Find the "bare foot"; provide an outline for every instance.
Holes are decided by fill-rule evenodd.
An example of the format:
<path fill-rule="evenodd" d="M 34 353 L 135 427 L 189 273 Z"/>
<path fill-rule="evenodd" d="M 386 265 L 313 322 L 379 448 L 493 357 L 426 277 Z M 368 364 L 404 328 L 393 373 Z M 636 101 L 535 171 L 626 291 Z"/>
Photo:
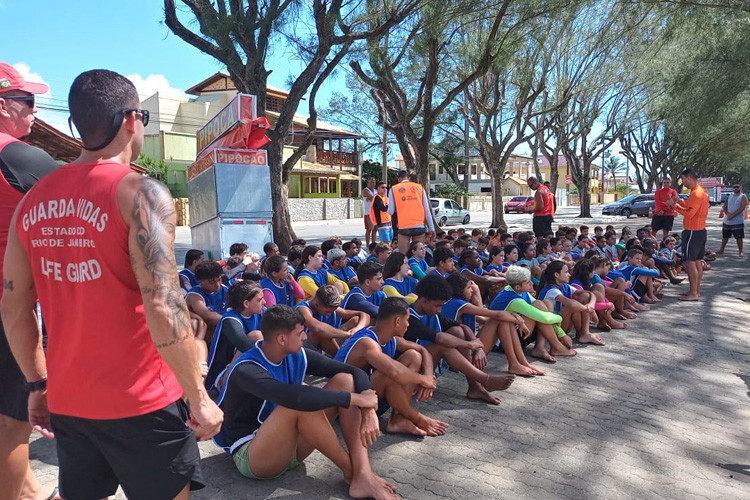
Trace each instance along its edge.
<path fill-rule="evenodd" d="M 689 295 L 681 296 L 680 299 L 682 301 L 698 301 L 700 300 L 700 296 L 693 295 L 687 294 Z"/>
<path fill-rule="evenodd" d="M 610 325 L 612 329 L 623 329 L 627 328 L 627 324 L 625 322 L 613 321 L 612 322 Z"/>
<path fill-rule="evenodd" d="M 567 348 L 561 350 L 555 349 L 551 349 L 550 353 L 556 356 L 575 356 L 578 352 L 574 349 Z"/>
<path fill-rule="evenodd" d="M 529 364 L 524 365 L 531 369 L 536 373 L 534 374 L 542 376 L 546 375 L 546 371 L 542 369 L 538 368 L 533 365 Z"/>
<path fill-rule="evenodd" d="M 588 343 L 602 346 L 606 344 L 604 342 L 598 335 L 589 333 L 584 335 L 578 335 L 577 340 L 581 343 Z"/>
<path fill-rule="evenodd" d="M 398 498 L 394 493 L 394 487 L 373 473 L 360 474 L 359 476 L 352 480 L 349 490 L 349 495 L 354 498 L 373 498 L 377 500 L 389 500 Z"/>
<path fill-rule="evenodd" d="M 563 337 L 559 338 L 561 344 L 563 345 L 568 349 L 572 349 L 573 343 L 572 339 L 570 336 L 566 335 Z"/>
<path fill-rule="evenodd" d="M 482 384 L 486 390 L 491 392 L 496 391 L 500 391 L 508 389 L 515 379 L 515 375 L 512 374 L 508 375 L 492 375 L 488 376 L 487 380 Z"/>
<path fill-rule="evenodd" d="M 398 414 L 391 417 L 386 427 L 385 432 L 395 434 L 409 434 L 423 437 L 427 435 L 426 431 L 422 429 L 406 418 Z"/>
<path fill-rule="evenodd" d="M 684 278 L 674 278 L 670 280 L 671 283 L 676 285 L 677 284 L 681 284 L 684 280 Z"/>
<path fill-rule="evenodd" d="M 606 321 L 602 320 L 596 326 L 597 329 L 608 332 L 612 329 L 609 324 L 606 323 Z"/>
<path fill-rule="evenodd" d="M 532 377 L 536 375 L 535 370 L 529 366 L 521 365 L 516 365 L 518 366 L 509 367 L 508 370 L 509 373 L 524 377 Z"/>
<path fill-rule="evenodd" d="M 724 250 L 722 249 L 720 249 L 715 253 L 719 254 L 719 255 L 724 253 Z"/>
<path fill-rule="evenodd" d="M 466 396 L 467 398 L 472 399 L 481 400 L 489 403 L 497 405 L 501 402 L 500 398 L 494 396 L 484 388 L 480 386 L 471 388 L 467 391 Z"/>
<path fill-rule="evenodd" d="M 537 348 L 535 347 L 530 354 L 531 356 L 549 363 L 555 363 L 556 359 L 544 348 Z"/>
<path fill-rule="evenodd" d="M 427 417 L 422 414 L 418 414 L 417 420 L 414 422 L 421 430 L 425 431 L 427 436 L 437 436 L 445 434 L 449 424 Z"/>

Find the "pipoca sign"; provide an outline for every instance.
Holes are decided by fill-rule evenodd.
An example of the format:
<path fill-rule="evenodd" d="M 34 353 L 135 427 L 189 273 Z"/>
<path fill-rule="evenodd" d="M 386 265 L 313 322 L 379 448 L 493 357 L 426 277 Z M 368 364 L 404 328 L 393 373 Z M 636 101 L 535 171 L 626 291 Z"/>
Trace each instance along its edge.
<path fill-rule="evenodd" d="M 256 118 L 256 97 L 248 94 L 239 94 L 202 128 L 197 133 L 197 151 L 198 155 L 209 146 L 212 142 L 237 126 L 244 121 L 250 121 Z"/>

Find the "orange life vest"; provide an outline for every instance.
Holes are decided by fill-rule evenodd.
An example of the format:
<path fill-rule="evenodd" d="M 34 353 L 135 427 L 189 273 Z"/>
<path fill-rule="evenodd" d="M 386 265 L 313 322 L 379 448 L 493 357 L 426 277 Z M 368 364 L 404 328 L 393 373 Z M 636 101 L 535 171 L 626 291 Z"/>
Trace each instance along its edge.
<path fill-rule="evenodd" d="M 375 195 L 370 205 L 370 209 L 369 216 L 372 224 L 375 225 L 377 224 L 376 211 L 375 207 L 374 198 L 377 197 L 381 198 L 383 204 L 387 209 L 388 205 L 388 196 Z M 391 223 L 391 217 L 387 211 L 380 211 L 380 224 Z"/>
<path fill-rule="evenodd" d="M 393 186 L 392 190 L 396 213 L 398 217 L 398 228 L 410 228 L 419 226 L 425 224 L 425 213 L 423 205 L 423 188 L 421 184 L 408 181 L 399 183 Z"/>

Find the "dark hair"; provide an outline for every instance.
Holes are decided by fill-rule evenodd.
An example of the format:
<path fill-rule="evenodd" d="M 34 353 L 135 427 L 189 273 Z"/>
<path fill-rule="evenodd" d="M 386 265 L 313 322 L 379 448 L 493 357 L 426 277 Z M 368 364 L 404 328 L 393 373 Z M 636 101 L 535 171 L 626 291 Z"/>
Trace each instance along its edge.
<path fill-rule="evenodd" d="M 276 249 L 278 249 L 278 245 L 271 241 L 266 243 L 265 242 L 263 249 L 266 254 Z"/>
<path fill-rule="evenodd" d="M 592 249 L 593 250 L 589 250 L 583 254 L 583 258 L 585 259 L 589 259 L 593 257 L 594 256 L 599 255 L 596 251 Z"/>
<path fill-rule="evenodd" d="M 586 225 L 581 225 L 579 229 L 580 229 L 581 232 L 585 231 L 583 230 L 587 230 L 590 228 Z"/>
<path fill-rule="evenodd" d="M 401 298 L 397 297 L 388 297 L 380 304 L 377 315 L 377 321 L 385 321 L 395 316 L 404 316 L 409 314 L 409 307 L 407 302 Z"/>
<path fill-rule="evenodd" d="M 588 236 L 584 234 L 580 234 L 579 236 L 578 234 L 577 240 L 578 242 L 587 240 L 588 238 Z"/>
<path fill-rule="evenodd" d="M 301 238 L 297 238 L 299 239 L 296 239 L 291 242 L 291 246 L 300 246 L 305 247 L 307 244 L 306 240 Z"/>
<path fill-rule="evenodd" d="M 537 292 L 540 292 L 545 286 L 552 285 L 556 285 L 555 274 L 561 272 L 562 268 L 567 265 L 564 261 L 560 260 L 556 260 L 549 263 L 547 267 L 541 275 L 540 282 L 537 288 Z"/>
<path fill-rule="evenodd" d="M 497 255 L 501 252 L 505 253 L 504 247 L 497 245 L 495 246 L 494 246 L 490 249 L 489 254 L 490 260 L 491 260 Z"/>
<path fill-rule="evenodd" d="M 605 257 L 601 255 L 596 255 L 589 259 L 593 262 L 594 268 L 595 268 L 599 267 L 604 264 L 609 264 L 609 260 Z"/>
<path fill-rule="evenodd" d="M 352 247 L 355 247 L 356 248 L 355 244 L 351 241 L 350 241 L 343 243 L 342 248 L 342 250 L 344 250 L 346 252 L 352 249 Z"/>
<path fill-rule="evenodd" d="M 391 249 L 391 247 L 389 243 L 384 242 L 381 242 L 377 243 L 373 250 L 373 255 L 377 256 L 381 253 Z"/>
<path fill-rule="evenodd" d="M 222 276 L 223 272 L 222 267 L 217 262 L 211 261 L 206 261 L 197 265 L 195 272 L 196 280 L 214 279 Z"/>
<path fill-rule="evenodd" d="M 453 252 L 449 249 L 444 246 L 434 249 L 433 254 L 432 263 L 436 266 L 441 262 L 443 262 L 453 258 Z"/>
<path fill-rule="evenodd" d="M 641 249 L 637 248 L 632 248 L 628 251 L 627 256 L 628 260 L 633 257 L 639 254 L 643 254 L 643 252 Z"/>
<path fill-rule="evenodd" d="M 625 245 L 627 251 L 631 250 L 634 246 L 638 246 L 635 244 L 638 239 L 639 238 L 632 238 L 628 240 Z"/>
<path fill-rule="evenodd" d="M 295 329 L 299 325 L 304 325 L 305 321 L 303 316 L 298 310 L 282 304 L 277 304 L 266 310 L 261 319 L 261 329 L 264 340 L 270 341 L 275 338 L 280 334 L 289 333 Z"/>
<path fill-rule="evenodd" d="M 286 260 L 287 259 L 280 255 L 274 255 L 265 259 L 263 265 L 263 269 L 266 275 L 270 277 L 271 273 L 280 271 L 284 269 L 287 265 Z"/>
<path fill-rule="evenodd" d="M 470 280 L 461 274 L 457 273 L 448 276 L 447 281 L 451 287 L 453 293 L 453 297 L 461 299 L 464 299 L 465 295 L 464 292 L 469 283 Z"/>
<path fill-rule="evenodd" d="M 482 229 L 478 228 L 474 228 L 471 233 L 472 236 L 483 235 L 484 235 L 484 231 Z"/>
<path fill-rule="evenodd" d="M 601 241 L 605 241 L 606 243 L 606 237 L 603 235 L 597 235 L 596 237 L 595 235 L 595 240 L 598 244 Z"/>
<path fill-rule="evenodd" d="M 367 280 L 373 279 L 377 274 L 382 272 L 382 267 L 377 262 L 371 261 L 366 261 L 361 264 L 357 270 L 357 277 L 361 286 Z"/>
<path fill-rule="evenodd" d="M 605 239 L 608 239 L 612 237 L 616 237 L 616 233 L 615 231 L 607 230 L 604 235 Z"/>
<path fill-rule="evenodd" d="M 189 268 L 195 261 L 199 259 L 204 255 L 203 251 L 196 249 L 191 249 L 186 252 L 185 258 L 185 262 L 184 267 Z"/>
<path fill-rule="evenodd" d="M 554 245 L 555 247 L 560 240 L 560 238 L 558 237 L 553 237 L 549 239 L 549 241 L 550 245 L 554 247 Z"/>
<path fill-rule="evenodd" d="M 68 98 L 68 102 L 71 118 L 81 136 L 82 143 L 85 149 L 94 150 L 102 149 L 112 141 L 122 127 L 123 110 L 136 108 L 140 105 L 137 91 L 133 83 L 122 75 L 108 70 L 97 69 L 82 73 L 73 81 Z"/>
<path fill-rule="evenodd" d="M 417 296 L 426 300 L 435 300 L 448 301 L 452 296 L 452 289 L 445 278 L 436 274 L 428 274 L 417 283 L 414 292 Z"/>
<path fill-rule="evenodd" d="M 487 231 L 487 237 L 494 237 L 496 234 L 496 230 L 491 228 Z"/>
<path fill-rule="evenodd" d="M 435 251 L 439 248 L 447 247 L 448 243 L 452 245 L 453 240 L 445 239 L 440 239 L 442 240 L 438 240 L 435 244 Z"/>
<path fill-rule="evenodd" d="M 310 245 L 305 247 L 301 255 L 301 263 L 297 267 L 294 276 L 296 280 L 301 272 L 301 271 L 305 269 L 310 257 L 316 255 L 321 249 L 314 245 Z"/>
<path fill-rule="evenodd" d="M 466 265 L 466 261 L 470 258 L 474 256 L 475 250 L 471 249 L 465 249 L 460 255 L 458 261 L 458 267 L 462 267 Z"/>
<path fill-rule="evenodd" d="M 594 229 L 595 232 L 602 232 L 604 231 L 602 227 L 600 226 L 596 226 Z"/>
<path fill-rule="evenodd" d="M 518 235 L 518 243 L 521 244 L 525 243 L 530 242 L 533 240 L 534 235 L 527 232 L 522 232 L 522 233 Z"/>
<path fill-rule="evenodd" d="M 584 290 L 588 290 L 591 288 L 590 275 L 594 270 L 595 266 L 594 261 L 590 258 L 585 258 L 578 261 L 573 269 L 571 279 L 576 279 L 581 283 Z"/>
<path fill-rule="evenodd" d="M 328 251 L 335 247 L 337 242 L 333 239 L 329 239 L 324 241 L 323 241 L 320 247 L 320 249 L 325 257 L 326 256 L 327 256 Z"/>
<path fill-rule="evenodd" d="M 244 300 L 251 300 L 259 293 L 263 294 L 263 290 L 257 283 L 250 281 L 238 281 L 229 287 L 227 294 L 227 304 L 234 312 L 241 313 L 244 308 Z"/>
<path fill-rule="evenodd" d="M 291 247 L 290 248 L 287 257 L 289 261 L 294 261 L 300 259 L 301 259 L 304 248 L 303 246 L 296 245 Z"/>
<path fill-rule="evenodd" d="M 235 243 L 230 246 L 229 251 L 230 255 L 236 255 L 241 254 L 248 250 L 248 245 L 240 242 L 241 243 Z"/>
<path fill-rule="evenodd" d="M 467 248 L 471 245 L 466 241 L 460 238 L 454 242 L 453 245 L 453 249 L 466 248 Z"/>
<path fill-rule="evenodd" d="M 514 249 L 518 251 L 518 247 L 514 244 L 509 244 L 503 247 L 507 259 L 507 257 Z"/>
<path fill-rule="evenodd" d="M 612 231 L 614 230 L 614 226 L 610 224 L 611 225 L 607 225 L 605 229 L 607 231 Z"/>
<path fill-rule="evenodd" d="M 533 243 L 529 242 L 525 242 L 520 244 L 520 254 L 521 256 L 525 256 L 526 251 L 530 248 L 534 247 Z"/>
<path fill-rule="evenodd" d="M 681 176 L 686 177 L 690 177 L 694 179 L 697 179 L 697 173 L 692 169 L 689 168 L 682 171 Z"/>
<path fill-rule="evenodd" d="M 540 238 L 537 242 L 536 246 L 536 250 L 538 255 L 542 253 L 544 249 L 545 248 L 550 244 L 550 240 L 549 240 L 545 238 Z"/>
<path fill-rule="evenodd" d="M 500 239 L 501 243 L 504 240 L 508 239 L 506 238 L 510 238 L 514 237 L 510 234 L 506 232 L 506 233 L 501 234 Z"/>
<path fill-rule="evenodd" d="M 400 252 L 393 252 L 386 260 L 382 270 L 384 280 L 385 279 L 390 278 L 396 275 L 399 271 L 401 267 L 407 259 L 406 255 Z"/>
<path fill-rule="evenodd" d="M 354 245 L 355 244 L 359 247 L 363 246 L 362 245 L 362 243 L 361 239 L 357 238 L 352 238 L 351 241 Z"/>
<path fill-rule="evenodd" d="M 236 256 L 232 256 L 227 259 L 225 263 L 225 267 L 232 269 L 240 265 L 243 261 L 242 257 Z"/>
<path fill-rule="evenodd" d="M 488 245 L 490 241 L 490 239 L 489 238 L 485 236 L 480 236 L 482 237 L 478 238 L 477 242 L 480 244 Z"/>
<path fill-rule="evenodd" d="M 376 185 L 376 188 L 378 188 L 382 185 L 386 185 L 387 187 L 387 183 L 383 181 L 379 181 Z"/>

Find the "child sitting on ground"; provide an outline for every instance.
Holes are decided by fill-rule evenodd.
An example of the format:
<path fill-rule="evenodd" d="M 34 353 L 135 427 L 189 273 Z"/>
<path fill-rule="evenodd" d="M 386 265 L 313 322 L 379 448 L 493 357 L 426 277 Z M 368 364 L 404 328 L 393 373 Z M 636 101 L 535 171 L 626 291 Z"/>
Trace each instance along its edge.
<path fill-rule="evenodd" d="M 384 280 L 382 290 L 387 296 L 401 298 L 412 304 L 417 298 L 414 291 L 418 280 L 408 275 L 410 269 L 407 257 L 402 252 L 394 252 L 388 258 L 382 272 Z"/>
<path fill-rule="evenodd" d="M 659 275 L 658 270 L 646 268 L 642 265 L 643 251 L 637 248 L 631 248 L 627 255 L 627 265 L 623 267 L 619 270 L 624 276 L 626 280 L 633 284 L 627 291 L 639 302 L 645 302 L 649 304 L 656 303 L 660 301 L 655 295 L 654 288 L 654 281 Z"/>

